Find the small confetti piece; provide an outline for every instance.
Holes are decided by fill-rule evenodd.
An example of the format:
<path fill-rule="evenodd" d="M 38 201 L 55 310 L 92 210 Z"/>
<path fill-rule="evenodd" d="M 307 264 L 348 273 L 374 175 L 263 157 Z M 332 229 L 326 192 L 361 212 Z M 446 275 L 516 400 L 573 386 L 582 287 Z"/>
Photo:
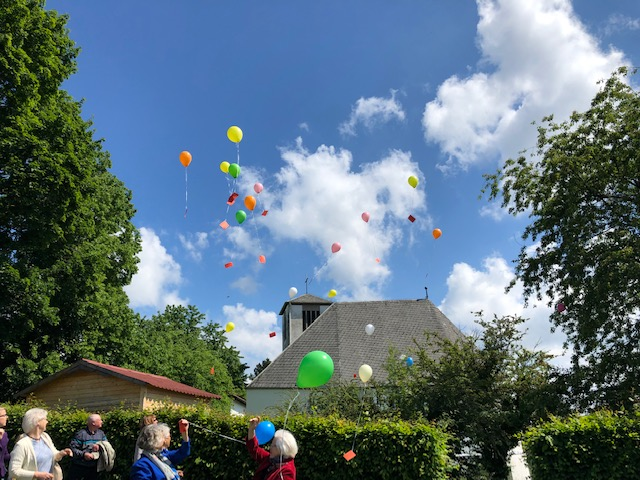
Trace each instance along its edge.
<path fill-rule="evenodd" d="M 227 202 L 228 205 L 233 205 L 235 201 L 238 196 L 238 194 L 234 192 L 235 193 L 232 193 Z"/>
<path fill-rule="evenodd" d="M 210 372 L 211 375 L 214 375 L 215 374 L 215 370 L 214 367 L 211 367 Z"/>
<path fill-rule="evenodd" d="M 377 258 L 375 259 L 377 263 L 380 263 L 380 260 L 381 259 Z"/>
<path fill-rule="evenodd" d="M 266 257 L 264 255 L 260 255 L 259 258 L 259 262 L 263 264 L 266 263 Z"/>
<path fill-rule="evenodd" d="M 226 230 L 229 226 L 228 222 L 225 220 L 218 225 L 223 229 Z"/>
<path fill-rule="evenodd" d="M 227 268 L 231 268 L 233 265 L 233 263 L 231 262 L 229 262 L 225 264 L 224 267 Z"/>
<path fill-rule="evenodd" d="M 266 216 L 268 214 L 268 210 L 264 210 L 261 215 L 264 216 Z"/>
<path fill-rule="evenodd" d="M 409 214 L 408 219 L 409 221 L 413 223 L 416 220 L 414 216 L 410 215 Z"/>
<path fill-rule="evenodd" d="M 272 338 L 276 336 L 276 332 L 270 332 L 269 337 Z"/>

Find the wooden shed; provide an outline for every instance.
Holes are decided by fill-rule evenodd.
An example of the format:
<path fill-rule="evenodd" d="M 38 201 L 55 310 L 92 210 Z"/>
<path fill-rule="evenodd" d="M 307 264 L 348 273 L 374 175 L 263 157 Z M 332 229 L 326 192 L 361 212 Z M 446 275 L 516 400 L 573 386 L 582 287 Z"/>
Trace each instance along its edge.
<path fill-rule="evenodd" d="M 140 409 L 151 409 L 155 404 L 168 402 L 183 405 L 191 405 L 203 400 L 208 401 L 220 399 L 220 396 L 169 379 L 165 377 L 109 365 L 86 359 L 82 359 L 68 367 L 19 392 L 18 397 L 34 397 L 42 401 L 50 408 L 61 406 L 72 405 L 91 411 L 104 411 L 123 406 Z"/>

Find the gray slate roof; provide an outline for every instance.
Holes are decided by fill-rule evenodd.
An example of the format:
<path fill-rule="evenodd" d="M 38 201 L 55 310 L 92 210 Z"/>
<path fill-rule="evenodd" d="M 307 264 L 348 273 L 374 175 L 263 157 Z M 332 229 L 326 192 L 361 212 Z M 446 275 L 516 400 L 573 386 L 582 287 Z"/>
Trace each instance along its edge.
<path fill-rule="evenodd" d="M 300 304 L 301 305 L 309 304 L 318 305 L 330 305 L 334 302 L 309 294 L 304 294 L 294 298 L 289 301 L 285 302 L 281 308 L 279 315 L 283 315 L 288 304 L 296 305 Z"/>
<path fill-rule="evenodd" d="M 370 301 L 360 302 L 337 302 L 332 305 L 247 386 L 247 388 L 296 388 L 297 371 L 301 360 L 309 351 L 320 350 L 328 354 L 334 360 L 334 372 L 333 379 L 352 381 L 362 363 L 372 366 L 374 381 L 384 381 L 387 375 L 382 366 L 387 358 L 391 344 L 400 351 L 408 354 L 410 350 L 416 348 L 413 340 L 424 341 L 424 331 L 430 331 L 453 341 L 463 335 L 430 300 L 425 299 L 413 300 Z M 376 331 L 371 335 L 367 335 L 364 328 L 368 324 L 374 325 Z"/>

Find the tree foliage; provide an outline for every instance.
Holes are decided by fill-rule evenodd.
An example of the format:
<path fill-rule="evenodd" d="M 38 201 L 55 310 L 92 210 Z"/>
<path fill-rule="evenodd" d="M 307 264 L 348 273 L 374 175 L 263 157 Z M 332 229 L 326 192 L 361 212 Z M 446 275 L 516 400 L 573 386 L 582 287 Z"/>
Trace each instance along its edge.
<path fill-rule="evenodd" d="M 251 379 L 253 379 L 259 375 L 271 362 L 270 358 L 266 358 L 266 359 L 258 363 L 254 368 L 253 374 L 248 377 Z"/>
<path fill-rule="evenodd" d="M 81 118 L 81 105 L 59 87 L 75 70 L 78 50 L 68 36 L 66 17 L 44 9 L 44 2 L 32 0 L 0 0 L 0 321 L 2 328 L 0 355 L 0 393 L 5 398 L 82 356 L 116 364 L 133 324 L 134 317 L 122 287 L 128 284 L 137 267 L 137 254 L 140 249 L 139 235 L 131 220 L 135 212 L 131 202 L 131 193 L 109 170 L 111 165 L 108 153 L 103 150 L 101 140 L 94 139 L 91 124 Z"/>
<path fill-rule="evenodd" d="M 123 366 L 133 369 L 164 376 L 179 382 L 213 393 L 224 395 L 238 394 L 244 395 L 245 370 L 248 366 L 242 363 L 239 353 L 234 347 L 227 346 L 224 331 L 219 324 L 204 324 L 205 316 L 193 306 L 167 306 L 164 312 L 155 315 L 150 318 L 138 318 L 132 339 L 135 344 L 127 347 L 129 358 Z"/>
<path fill-rule="evenodd" d="M 550 307 L 558 300 L 567 308 L 552 315 L 553 324 L 563 329 L 574 348 L 573 393 L 584 400 L 583 405 L 630 406 L 640 382 L 640 93 L 626 83 L 628 72 L 623 67 L 603 83 L 587 111 L 573 114 L 568 121 L 556 124 L 551 116 L 543 119 L 543 125 L 538 127 L 537 150 L 531 155 L 508 160 L 495 174 L 485 176 L 490 201 L 501 197 L 503 206 L 513 215 L 528 213 L 532 221 L 523 232 L 523 239 L 533 244 L 523 246 L 516 263 L 516 279 L 523 282 L 525 297 L 548 298 Z"/>

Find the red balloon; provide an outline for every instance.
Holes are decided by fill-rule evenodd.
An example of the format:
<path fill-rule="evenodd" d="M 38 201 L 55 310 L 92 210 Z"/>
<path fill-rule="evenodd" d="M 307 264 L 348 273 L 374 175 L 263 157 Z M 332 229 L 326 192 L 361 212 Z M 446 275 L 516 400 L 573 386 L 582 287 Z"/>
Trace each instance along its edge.
<path fill-rule="evenodd" d="M 332 253 L 336 253 L 341 249 L 341 245 L 340 244 L 336 242 L 335 244 L 334 242 L 331 248 Z"/>
<path fill-rule="evenodd" d="M 363 221 L 368 222 L 370 218 L 370 214 L 367 212 L 363 212 L 365 213 L 362 213 L 361 217 Z"/>

